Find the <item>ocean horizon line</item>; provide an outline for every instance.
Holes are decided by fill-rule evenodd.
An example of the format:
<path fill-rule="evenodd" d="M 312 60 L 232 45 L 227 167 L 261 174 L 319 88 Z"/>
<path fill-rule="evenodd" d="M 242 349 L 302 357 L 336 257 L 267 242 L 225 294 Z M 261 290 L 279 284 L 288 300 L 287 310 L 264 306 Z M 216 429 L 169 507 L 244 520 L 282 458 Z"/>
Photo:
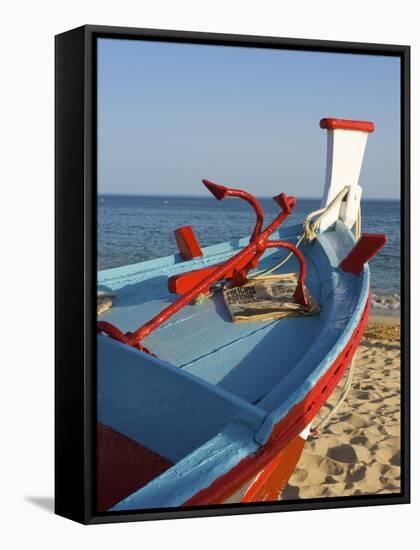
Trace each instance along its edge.
<path fill-rule="evenodd" d="M 204 199 L 214 200 L 213 195 L 197 194 L 178 194 L 146 193 L 126 193 L 102 192 L 97 194 L 98 197 L 136 197 L 159 198 L 181 198 Z M 395 198 L 389 197 L 362 197 L 362 201 L 379 201 L 400 202 L 400 197 Z M 297 199 L 308 200 L 321 200 L 323 196 L 297 196 Z M 270 195 L 254 195 L 259 199 L 271 199 L 274 197 Z"/>

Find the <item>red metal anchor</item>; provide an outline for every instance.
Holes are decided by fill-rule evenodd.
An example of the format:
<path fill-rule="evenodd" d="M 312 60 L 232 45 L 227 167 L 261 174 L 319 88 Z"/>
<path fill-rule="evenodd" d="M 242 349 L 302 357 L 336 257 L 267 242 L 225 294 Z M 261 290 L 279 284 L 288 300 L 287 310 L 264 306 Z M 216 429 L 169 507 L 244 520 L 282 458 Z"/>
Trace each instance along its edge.
<path fill-rule="evenodd" d="M 226 197 L 238 197 L 244 199 L 253 206 L 257 216 L 257 220 L 249 243 L 255 243 L 264 241 L 276 230 L 292 211 L 296 203 L 295 197 L 288 197 L 283 193 L 273 198 L 283 210 L 272 223 L 262 232 L 263 214 L 262 208 L 257 199 L 245 191 L 223 187 L 207 180 L 203 180 L 204 185 L 208 188 L 217 199 L 221 200 Z M 210 275 L 215 273 L 218 268 L 224 264 L 216 264 L 209 267 L 198 269 L 172 276 L 168 280 L 168 290 L 173 293 L 180 294 L 184 294 Z M 224 274 L 224 278 L 231 279 L 235 286 L 240 286 L 246 282 L 246 277 L 249 270 L 257 267 L 259 259 L 265 250 L 262 250 L 259 254 L 253 253 L 251 260 L 247 258 L 237 260 L 236 264 Z M 212 283 L 203 292 L 208 293 Z"/>
<path fill-rule="evenodd" d="M 181 309 L 190 303 L 201 294 L 207 293 L 212 285 L 218 281 L 231 278 L 231 284 L 239 286 L 246 282 L 249 270 L 256 267 L 260 258 L 267 248 L 279 247 L 288 249 L 297 256 L 300 267 L 300 272 L 296 289 L 294 293 L 295 301 L 308 308 L 308 302 L 305 292 L 304 286 L 306 275 L 306 265 L 304 257 L 300 250 L 294 245 L 288 242 L 279 240 L 269 241 L 269 237 L 291 213 L 296 203 L 295 197 L 288 197 L 283 193 L 273 198 L 282 208 L 281 213 L 262 231 L 263 211 L 257 199 L 245 191 L 227 188 L 203 179 L 204 184 L 218 200 L 228 197 L 240 197 L 252 205 L 256 213 L 257 219 L 249 244 L 224 263 L 207 268 L 176 276 L 179 282 L 184 283 L 185 293 L 133 333 L 129 332 L 124 334 L 108 322 L 98 322 L 97 327 L 98 332 L 103 332 L 115 339 L 144 351 L 150 353 L 140 342 Z"/>
<path fill-rule="evenodd" d="M 263 223 L 263 210 L 257 199 L 249 193 L 245 191 L 237 189 L 229 188 L 216 184 L 203 178 L 202 182 L 217 200 L 222 200 L 227 197 L 236 197 L 241 198 L 250 204 L 255 209 L 257 220 L 250 240 L 253 241 L 260 234 Z"/>

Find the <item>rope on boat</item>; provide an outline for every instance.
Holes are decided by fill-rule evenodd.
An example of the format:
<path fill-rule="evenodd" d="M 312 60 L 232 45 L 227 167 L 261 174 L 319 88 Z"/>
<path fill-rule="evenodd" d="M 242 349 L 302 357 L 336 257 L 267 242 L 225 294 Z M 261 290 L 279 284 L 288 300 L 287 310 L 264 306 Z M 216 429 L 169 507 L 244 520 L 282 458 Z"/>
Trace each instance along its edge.
<path fill-rule="evenodd" d="M 303 233 L 298 238 L 298 240 L 295 246 L 298 248 L 302 241 L 310 242 L 316 238 L 322 219 L 345 198 L 349 190 L 349 186 L 347 186 L 342 189 L 330 203 L 325 207 L 312 212 L 307 216 L 303 224 Z M 278 263 L 268 269 L 259 271 L 253 275 L 253 278 L 262 278 L 272 273 L 284 265 L 292 257 L 293 253 L 290 253 Z M 360 210 L 359 208 L 358 222 L 356 222 L 356 226 L 360 234 L 360 224 L 359 220 Z M 318 217 L 315 221 L 311 221 L 314 217 Z"/>
<path fill-rule="evenodd" d="M 268 269 L 259 271 L 255 274 L 251 275 L 253 279 L 263 278 L 272 273 L 281 267 L 292 257 L 293 253 L 291 251 L 285 258 L 275 265 Z M 298 247 L 304 238 L 306 236 L 303 234 L 299 236 L 298 241 L 297 241 L 295 246 Z"/>
<path fill-rule="evenodd" d="M 308 215 L 303 224 L 305 239 L 308 242 L 310 242 L 316 238 L 319 228 L 320 224 L 324 217 L 340 203 L 341 203 L 346 196 L 350 188 L 349 186 L 345 186 L 334 198 L 325 208 L 322 208 L 313 212 Z M 316 219 L 312 222 L 311 220 L 316 217 Z"/>
<path fill-rule="evenodd" d="M 351 388 L 353 377 L 356 365 L 356 352 L 352 359 L 345 384 L 341 395 L 337 402 L 333 407 L 319 423 L 316 427 L 311 428 L 310 433 L 315 438 L 319 436 L 323 428 L 331 419 L 336 413 L 340 407 L 347 397 L 349 392 Z M 361 233 L 361 209 L 359 206 L 356 222 L 354 227 L 355 235 L 356 240 L 360 239 Z"/>
<path fill-rule="evenodd" d="M 311 428 L 310 432 L 311 436 L 315 438 L 319 436 L 323 428 L 328 422 L 335 414 L 345 400 L 350 390 L 352 383 L 355 367 L 356 362 L 354 356 L 350 365 L 346 381 L 341 395 L 338 401 L 333 407 L 318 424 L 316 427 Z"/>

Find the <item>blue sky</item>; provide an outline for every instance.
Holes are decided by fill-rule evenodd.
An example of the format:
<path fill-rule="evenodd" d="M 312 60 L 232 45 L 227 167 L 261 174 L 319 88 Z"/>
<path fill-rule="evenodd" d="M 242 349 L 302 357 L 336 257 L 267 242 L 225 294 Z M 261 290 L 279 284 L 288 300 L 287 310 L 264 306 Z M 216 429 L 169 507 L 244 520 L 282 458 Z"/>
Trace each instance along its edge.
<path fill-rule="evenodd" d="M 321 197 L 324 182 L 327 133 L 319 128 L 319 120 L 325 116 L 374 121 L 377 129 L 369 137 L 360 180 L 366 198 L 398 198 L 400 175 L 400 59 L 392 57 L 182 44 L 128 40 L 98 39 L 98 193 L 207 195 L 200 179 L 206 178 L 221 184 L 246 189 L 258 196 L 273 196 L 282 191 L 301 197 Z"/>

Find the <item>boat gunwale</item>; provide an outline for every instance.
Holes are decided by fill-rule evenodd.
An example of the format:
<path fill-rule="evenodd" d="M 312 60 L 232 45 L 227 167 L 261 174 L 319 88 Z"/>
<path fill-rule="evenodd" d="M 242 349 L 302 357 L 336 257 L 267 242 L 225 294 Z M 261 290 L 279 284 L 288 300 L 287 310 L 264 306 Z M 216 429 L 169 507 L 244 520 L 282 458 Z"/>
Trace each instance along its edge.
<path fill-rule="evenodd" d="M 142 280 L 152 278 L 155 272 L 179 270 L 180 272 L 205 266 L 210 263 L 210 265 L 219 261 L 225 259 L 226 253 L 230 252 L 234 253 L 249 243 L 250 236 L 245 236 L 237 239 L 233 239 L 207 246 L 202 248 L 203 255 L 192 260 L 184 260 L 179 253 L 116 267 L 98 271 L 97 286 L 104 286 L 108 283 L 121 284 L 134 277 L 138 277 Z M 276 238 L 288 239 L 298 237 L 302 232 L 302 223 L 296 223 L 292 225 L 283 226 L 272 234 Z M 269 255 L 275 253 L 275 250 L 269 250 Z"/>
<path fill-rule="evenodd" d="M 257 440 L 263 444 L 268 440 L 273 430 L 275 425 L 285 417 L 294 405 L 304 399 L 306 394 L 311 390 L 328 370 L 346 346 L 358 324 L 362 316 L 369 297 L 370 270 L 368 264 L 365 264 L 361 273 L 357 278 L 360 287 L 360 291 L 355 308 L 345 327 L 332 347 L 311 373 L 311 380 L 306 379 L 279 407 L 272 409 L 266 417 L 261 427 L 256 436 Z M 343 231 L 355 242 L 354 236 L 351 232 L 345 225 L 338 222 L 338 228 Z M 299 362 L 295 366 L 293 370 L 298 369 L 303 361 L 308 357 L 308 354 L 312 348 L 309 348 Z M 330 255 L 321 242 L 318 241 L 327 256 L 329 261 L 331 261 Z M 284 378 L 270 393 L 274 393 L 280 384 L 284 383 Z M 268 397 L 267 394 L 261 401 L 265 401 Z M 344 275 L 339 268 L 338 273 L 343 276 Z M 322 330 L 327 330 L 326 325 L 324 325 Z M 317 335 L 316 340 L 320 339 L 320 335 Z M 313 345 L 316 346 L 317 342 Z"/>
<path fill-rule="evenodd" d="M 237 462 L 236 466 L 222 476 L 213 480 L 211 484 L 196 493 L 190 499 L 175 505 L 194 506 L 214 504 L 220 504 L 231 494 L 238 490 L 241 485 L 253 479 L 270 461 L 279 452 L 283 449 L 308 426 L 331 394 L 344 374 L 352 358 L 351 355 L 347 360 L 346 356 L 340 368 L 341 372 L 333 387 L 317 407 L 313 408 L 310 418 L 306 420 L 305 426 L 304 414 L 294 422 L 293 429 L 281 429 L 282 425 L 286 424 L 288 417 L 292 416 L 294 410 L 298 411 L 304 400 L 296 404 L 288 414 L 275 425 L 271 437 L 262 445 L 257 452 Z M 366 323 L 370 308 L 370 294 L 362 317 L 341 353 L 345 355 L 347 347 L 354 347 L 354 340 L 358 344 L 363 334 L 364 327 Z M 323 378 L 328 376 L 330 370 L 336 370 L 335 366 L 341 354 L 336 359 L 312 389 L 311 393 L 316 393 L 317 387 L 322 382 Z M 333 380 L 335 373 L 329 379 Z M 298 425 L 299 419 L 302 425 Z"/>

